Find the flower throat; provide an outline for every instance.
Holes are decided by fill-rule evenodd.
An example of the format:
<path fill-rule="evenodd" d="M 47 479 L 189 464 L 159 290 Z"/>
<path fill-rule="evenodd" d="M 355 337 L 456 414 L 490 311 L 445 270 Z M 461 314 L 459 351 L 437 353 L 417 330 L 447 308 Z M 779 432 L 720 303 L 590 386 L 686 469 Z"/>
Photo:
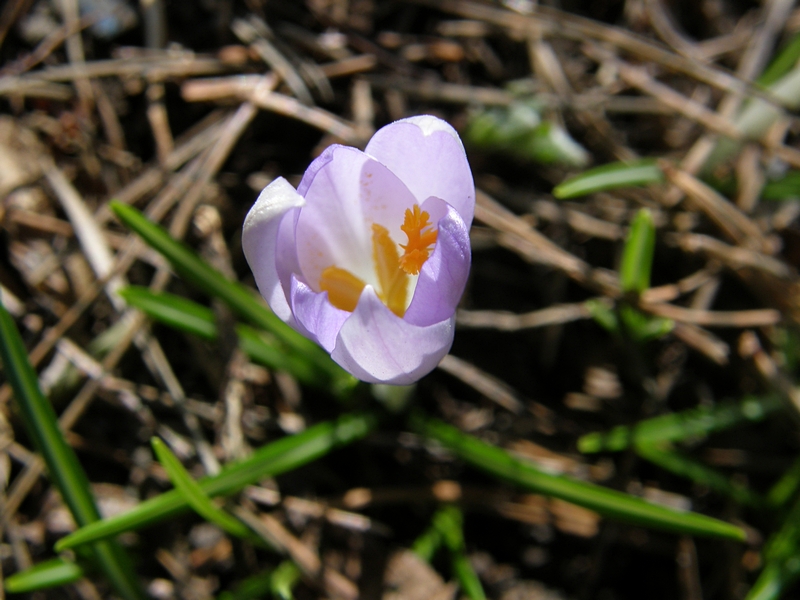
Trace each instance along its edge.
<path fill-rule="evenodd" d="M 407 245 L 400 244 L 404 254 L 399 254 L 397 245 L 391 238 L 387 229 L 379 224 L 372 224 L 372 252 L 379 286 L 378 295 L 382 302 L 397 316 L 402 317 L 406 311 L 409 277 L 418 274 L 430 255 L 431 249 L 437 238 L 437 230 L 433 229 L 429 220 L 430 215 L 416 204 L 410 209 L 406 209 L 401 229 L 408 239 Z M 319 284 L 321 291 L 327 291 L 329 301 L 337 308 L 351 312 L 355 309 L 366 283 L 345 269 L 331 266 L 322 271 Z"/>

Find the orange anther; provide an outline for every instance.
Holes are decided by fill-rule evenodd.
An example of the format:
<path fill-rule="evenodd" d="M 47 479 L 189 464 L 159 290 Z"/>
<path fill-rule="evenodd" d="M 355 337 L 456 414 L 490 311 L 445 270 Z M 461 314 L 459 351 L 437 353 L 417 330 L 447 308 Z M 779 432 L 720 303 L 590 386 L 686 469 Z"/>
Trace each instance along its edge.
<path fill-rule="evenodd" d="M 401 317 L 405 314 L 408 286 L 408 275 L 400 267 L 400 260 L 396 244 L 391 238 L 387 229 L 379 224 L 373 224 L 373 256 L 380 289 L 379 296 L 392 312 Z"/>
<path fill-rule="evenodd" d="M 322 271 L 319 284 L 320 290 L 328 292 L 328 299 L 333 306 L 342 310 L 352 312 L 356 307 L 362 291 L 365 286 L 365 282 L 348 271 L 335 266 L 331 266 Z"/>
<path fill-rule="evenodd" d="M 425 261 L 429 258 L 431 246 L 436 242 L 438 230 L 427 229 L 432 226 L 429 221 L 430 215 L 425 211 L 421 211 L 420 206 L 415 204 L 413 209 L 405 209 L 405 219 L 401 229 L 407 236 L 409 242 L 405 245 L 400 245 L 404 252 L 400 260 L 400 267 L 408 274 L 417 275 Z"/>

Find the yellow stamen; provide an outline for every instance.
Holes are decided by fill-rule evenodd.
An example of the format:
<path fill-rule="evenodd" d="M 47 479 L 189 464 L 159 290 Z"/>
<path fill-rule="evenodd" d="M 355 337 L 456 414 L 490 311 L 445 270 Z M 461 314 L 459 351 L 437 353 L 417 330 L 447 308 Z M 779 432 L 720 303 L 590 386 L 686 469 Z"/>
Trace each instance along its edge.
<path fill-rule="evenodd" d="M 362 291 L 365 286 L 365 282 L 348 271 L 335 266 L 331 266 L 322 271 L 319 284 L 320 290 L 328 292 L 328 298 L 332 305 L 337 308 L 351 312 L 355 309 Z"/>
<path fill-rule="evenodd" d="M 419 205 L 414 205 L 413 209 L 406 209 L 404 222 L 401 228 L 408 238 L 408 244 L 399 246 L 404 250 L 403 256 L 399 255 L 397 246 L 391 238 L 387 229 L 379 224 L 372 224 L 373 259 L 378 281 L 378 295 L 382 302 L 395 314 L 400 317 L 404 316 L 408 296 L 409 276 L 418 274 L 422 266 L 429 257 L 432 245 L 437 241 L 437 230 L 431 230 L 430 214 L 420 209 Z M 349 271 L 335 266 L 330 266 L 321 272 L 319 286 L 321 291 L 327 291 L 330 303 L 337 308 L 351 312 L 355 309 L 366 283 Z"/>
<path fill-rule="evenodd" d="M 431 246 L 436 242 L 438 230 L 426 230 L 432 225 L 429 221 L 430 214 L 420 209 L 419 205 L 414 204 L 413 209 L 405 209 L 405 219 L 401 229 L 408 238 L 408 244 L 402 246 L 404 253 L 398 262 L 401 268 L 406 274 L 417 275 L 425 261 L 429 258 Z"/>
<path fill-rule="evenodd" d="M 379 297 L 395 315 L 402 317 L 405 313 L 408 284 L 408 275 L 400 267 L 400 259 L 396 244 L 391 238 L 387 229 L 381 225 L 373 224 L 373 258 L 380 288 Z"/>

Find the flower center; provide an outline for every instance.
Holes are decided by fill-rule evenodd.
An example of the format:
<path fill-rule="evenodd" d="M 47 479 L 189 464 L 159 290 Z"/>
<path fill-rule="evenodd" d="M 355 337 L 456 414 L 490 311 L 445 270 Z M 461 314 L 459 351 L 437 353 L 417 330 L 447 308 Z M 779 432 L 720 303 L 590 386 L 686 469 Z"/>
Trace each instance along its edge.
<path fill-rule="evenodd" d="M 422 266 L 430 255 L 431 247 L 436 241 L 438 232 L 432 226 L 429 220 L 430 215 L 415 204 L 413 209 L 406 209 L 404 221 L 400 228 L 408 238 L 408 243 L 399 247 L 405 252 L 400 256 L 397 245 L 391 238 L 387 229 L 379 224 L 372 224 L 372 241 L 373 257 L 378 283 L 378 296 L 395 315 L 402 317 L 406 309 L 410 276 L 419 274 Z M 345 269 L 331 265 L 322 271 L 319 284 L 320 290 L 328 292 L 328 298 L 332 305 L 340 309 L 352 312 L 355 308 L 366 283 Z"/>

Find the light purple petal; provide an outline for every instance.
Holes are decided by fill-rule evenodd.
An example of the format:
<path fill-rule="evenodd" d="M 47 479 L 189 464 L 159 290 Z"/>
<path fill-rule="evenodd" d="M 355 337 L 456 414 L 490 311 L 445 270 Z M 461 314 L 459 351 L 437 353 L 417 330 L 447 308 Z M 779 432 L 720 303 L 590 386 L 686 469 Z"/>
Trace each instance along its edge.
<path fill-rule="evenodd" d="M 317 158 L 313 160 L 306 170 L 300 183 L 297 189 L 298 193 L 304 197 L 319 170 L 332 160 L 333 154 L 337 149 L 345 147 L 339 144 L 332 144 L 325 149 Z"/>
<path fill-rule="evenodd" d="M 399 179 L 385 167 L 357 149 L 338 146 L 315 161 L 313 177 L 306 177 L 301 185 L 306 201 L 297 223 L 296 236 L 298 258 L 303 278 L 315 290 L 323 270 L 331 266 L 346 269 L 364 281 L 373 284 L 377 283 L 372 260 L 371 223 L 377 222 L 389 229 L 391 235 L 399 237 L 405 209 L 413 205 L 414 197 Z"/>
<path fill-rule="evenodd" d="M 456 209 L 467 226 L 471 225 L 474 211 L 475 193 L 472 175 L 463 146 L 454 129 L 444 121 L 431 116 L 420 116 L 394 122 L 380 129 L 368 143 L 365 152 L 386 166 L 402 180 L 420 204 L 431 195 L 440 198 Z"/>
<path fill-rule="evenodd" d="M 259 290 L 275 313 L 284 321 L 291 322 L 292 314 L 278 277 L 276 257 L 276 247 L 279 228 L 284 216 L 293 209 L 297 210 L 305 201 L 285 179 L 279 178 L 268 185 L 261 193 L 246 217 L 243 228 L 242 243 L 245 256 L 255 278 Z"/>
<path fill-rule="evenodd" d="M 369 225 L 371 235 L 371 224 L 376 223 L 381 225 L 387 229 L 392 239 L 401 243 L 406 242 L 406 237 L 400 228 L 404 221 L 406 209 L 413 207 L 416 201 L 415 197 L 401 180 L 384 165 L 370 158 L 363 166 L 361 176 L 361 200 L 364 217 Z"/>
<path fill-rule="evenodd" d="M 290 296 L 292 276 L 301 273 L 299 262 L 297 256 L 296 229 L 301 209 L 294 209 L 285 215 L 279 226 L 276 245 L 276 259 L 277 273 L 287 301 L 291 305 Z"/>
<path fill-rule="evenodd" d="M 328 292 L 316 292 L 293 276 L 291 286 L 291 304 L 298 329 L 305 335 L 318 343 L 329 353 L 333 351 L 339 331 L 346 319 L 350 317 L 351 313 L 334 307 L 328 300 Z"/>
<path fill-rule="evenodd" d="M 455 316 L 426 327 L 415 326 L 393 314 L 380 300 L 371 286 L 367 286 L 363 291 L 356 309 L 342 326 L 334 349 L 331 355 L 336 362 L 357 378 L 370 383 L 385 383 L 397 385 L 408 385 L 418 380 L 435 368 L 451 347 L 453 339 Z"/>
<path fill-rule="evenodd" d="M 360 176 L 364 163 L 370 159 L 356 148 L 335 147 L 315 174 L 304 194 L 307 203 L 298 220 L 296 233 L 298 257 L 304 279 L 316 290 L 322 271 L 331 266 L 347 269 L 364 281 L 371 277 L 371 262 L 364 260 L 369 258 L 371 249 L 360 201 Z"/>
<path fill-rule="evenodd" d="M 421 207 L 433 214 L 439 213 L 443 204 L 446 211 L 445 215 L 439 220 L 437 241 L 433 252 L 421 269 L 413 297 L 404 318 L 410 325 L 427 326 L 444 320 L 453 316 L 466 284 L 471 264 L 469 229 L 455 210 L 437 198 L 430 198 Z"/>

